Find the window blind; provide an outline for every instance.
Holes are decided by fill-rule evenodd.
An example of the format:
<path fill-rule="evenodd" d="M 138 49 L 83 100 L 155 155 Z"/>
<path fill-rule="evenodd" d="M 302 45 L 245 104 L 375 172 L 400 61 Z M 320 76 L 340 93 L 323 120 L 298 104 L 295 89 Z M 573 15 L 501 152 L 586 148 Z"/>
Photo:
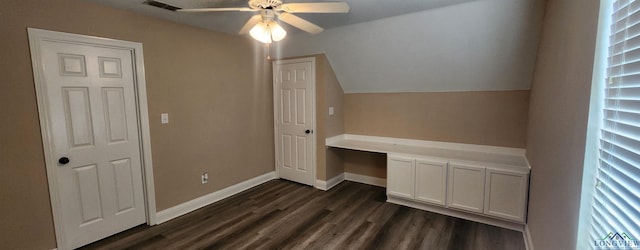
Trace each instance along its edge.
<path fill-rule="evenodd" d="M 602 120 L 600 132 L 599 155 L 596 177 L 596 185 L 593 199 L 591 236 L 596 247 L 607 247 L 606 242 L 598 246 L 598 242 L 616 240 L 628 241 L 632 244 L 640 238 L 640 80 L 640 0 L 618 0 L 613 3 L 607 61 L 607 77 L 604 84 Z"/>

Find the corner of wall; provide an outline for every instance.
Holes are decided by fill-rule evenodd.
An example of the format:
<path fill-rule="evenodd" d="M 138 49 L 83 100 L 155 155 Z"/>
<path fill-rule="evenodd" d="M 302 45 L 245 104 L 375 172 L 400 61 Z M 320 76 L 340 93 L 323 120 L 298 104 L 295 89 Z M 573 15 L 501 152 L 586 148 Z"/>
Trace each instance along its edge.
<path fill-rule="evenodd" d="M 531 166 L 530 190 L 526 233 L 528 244 L 533 244 L 542 249 L 576 249 L 576 237 L 578 230 L 580 200 L 584 167 L 585 146 L 590 100 L 590 93 L 596 40 L 599 5 L 598 1 L 567 0 L 546 2 L 543 25 L 530 96 L 526 143 L 526 156 Z"/>
<path fill-rule="evenodd" d="M 324 108 L 326 113 L 325 118 L 326 138 L 331 137 L 345 133 L 344 126 L 344 92 L 340 83 L 327 57 L 322 53 L 323 61 L 323 71 L 324 79 L 326 104 Z M 326 149 L 326 163 L 327 179 L 329 179 L 344 173 L 344 160 L 343 151 L 336 149 Z M 333 114 L 329 113 L 332 108 Z"/>
<path fill-rule="evenodd" d="M 525 245 L 525 249 L 528 250 L 534 250 L 533 242 L 531 236 L 528 225 L 525 225 L 525 228 L 523 234 L 524 241 Z"/>
<path fill-rule="evenodd" d="M 328 149 L 325 144 L 325 139 L 337 135 L 344 133 L 344 113 L 343 109 L 344 97 L 344 92 L 325 54 L 311 55 L 316 58 L 316 67 L 315 71 L 316 77 L 316 136 L 317 136 L 316 149 L 317 154 L 316 165 L 317 172 L 316 177 L 318 180 L 325 181 L 329 180 L 344 173 L 343 159 L 341 150 Z M 333 111 L 333 114 L 329 114 L 330 107 Z"/>

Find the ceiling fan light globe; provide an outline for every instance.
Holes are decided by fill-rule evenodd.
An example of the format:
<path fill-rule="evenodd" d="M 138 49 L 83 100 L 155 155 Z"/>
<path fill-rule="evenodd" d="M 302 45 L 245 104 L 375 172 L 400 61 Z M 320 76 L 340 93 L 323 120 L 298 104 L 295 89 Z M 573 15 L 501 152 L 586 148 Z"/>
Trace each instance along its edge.
<path fill-rule="evenodd" d="M 271 33 L 270 33 L 268 25 L 263 22 L 260 22 L 254 26 L 250 31 L 249 33 L 252 38 L 263 43 L 270 43 L 272 42 L 271 37 Z"/>
<path fill-rule="evenodd" d="M 287 34 L 287 32 L 276 22 L 271 22 L 269 25 L 270 30 L 272 39 L 274 41 L 279 41 L 285 38 Z"/>

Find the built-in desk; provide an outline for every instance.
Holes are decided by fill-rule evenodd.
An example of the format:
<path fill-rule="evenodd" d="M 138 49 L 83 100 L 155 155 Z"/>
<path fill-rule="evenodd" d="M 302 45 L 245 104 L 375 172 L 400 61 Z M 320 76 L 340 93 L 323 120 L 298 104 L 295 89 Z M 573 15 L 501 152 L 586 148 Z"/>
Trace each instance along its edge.
<path fill-rule="evenodd" d="M 526 220 L 527 199 L 530 167 L 524 155 L 525 149 L 453 143 L 345 134 L 326 139 L 326 146 L 331 147 L 387 154 L 387 201 L 398 204 L 463 218 L 522 231 Z"/>

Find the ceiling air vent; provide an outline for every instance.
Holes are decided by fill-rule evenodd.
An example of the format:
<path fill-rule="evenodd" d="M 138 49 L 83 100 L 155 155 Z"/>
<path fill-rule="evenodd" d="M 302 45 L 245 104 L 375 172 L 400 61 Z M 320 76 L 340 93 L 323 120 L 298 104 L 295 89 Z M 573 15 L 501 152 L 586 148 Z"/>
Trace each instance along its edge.
<path fill-rule="evenodd" d="M 181 8 L 153 0 L 147 0 L 142 3 L 144 4 L 156 7 L 161 8 L 166 10 L 175 11 Z"/>

